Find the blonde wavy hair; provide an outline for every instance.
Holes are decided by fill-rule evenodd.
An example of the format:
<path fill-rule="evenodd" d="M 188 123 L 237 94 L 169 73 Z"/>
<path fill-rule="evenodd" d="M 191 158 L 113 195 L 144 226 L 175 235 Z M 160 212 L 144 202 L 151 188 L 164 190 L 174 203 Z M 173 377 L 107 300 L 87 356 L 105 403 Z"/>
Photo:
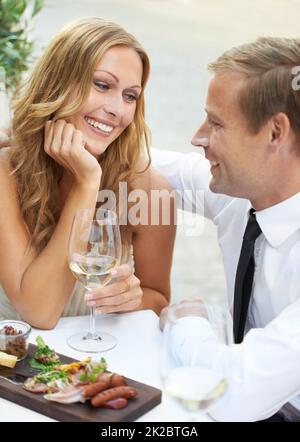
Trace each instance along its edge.
<path fill-rule="evenodd" d="M 146 52 L 134 37 L 117 24 L 95 17 L 89 17 L 69 24 L 55 37 L 36 66 L 29 80 L 22 87 L 20 96 L 14 101 L 13 140 L 10 156 L 12 174 L 16 180 L 21 211 L 31 238 L 31 243 L 39 252 L 43 249 L 52 235 L 59 217 L 58 186 L 63 174 L 63 168 L 44 152 L 44 124 L 55 115 L 55 119 L 66 118 L 79 111 L 89 91 L 94 70 L 105 52 L 113 46 L 122 45 L 135 49 L 143 64 L 142 91 L 137 101 L 135 114 L 132 122 L 114 142 L 108 147 L 99 160 L 103 171 L 101 188 L 114 191 L 118 202 L 118 186 L 120 181 L 127 181 L 129 190 L 133 176 L 138 172 L 139 161 L 146 149 L 148 159 L 146 170 L 150 165 L 150 134 L 144 118 L 144 88 L 148 79 L 150 68 L 149 59 Z M 121 226 L 122 241 L 129 245 L 128 227 Z M 73 101 L 66 104 L 74 89 L 78 92 Z"/>

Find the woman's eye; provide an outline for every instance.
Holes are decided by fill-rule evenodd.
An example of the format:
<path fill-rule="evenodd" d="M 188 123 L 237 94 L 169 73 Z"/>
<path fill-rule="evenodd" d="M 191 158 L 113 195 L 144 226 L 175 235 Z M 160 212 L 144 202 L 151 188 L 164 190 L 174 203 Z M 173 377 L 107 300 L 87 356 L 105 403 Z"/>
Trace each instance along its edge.
<path fill-rule="evenodd" d="M 136 101 L 137 100 L 137 96 L 136 95 L 127 93 L 128 94 L 124 94 L 125 99 L 130 102 Z"/>
<path fill-rule="evenodd" d="M 94 83 L 97 88 L 104 91 L 104 90 L 108 90 L 109 89 L 109 85 L 105 83 L 95 81 Z"/>

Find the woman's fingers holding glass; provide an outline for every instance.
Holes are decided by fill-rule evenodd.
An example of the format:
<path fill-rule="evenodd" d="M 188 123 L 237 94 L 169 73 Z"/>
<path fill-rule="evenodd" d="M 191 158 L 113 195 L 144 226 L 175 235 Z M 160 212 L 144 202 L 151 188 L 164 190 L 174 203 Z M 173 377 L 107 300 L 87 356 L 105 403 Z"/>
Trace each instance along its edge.
<path fill-rule="evenodd" d="M 123 279 L 105 287 L 93 290 L 93 292 L 89 293 L 85 296 L 88 305 L 96 307 L 96 311 L 104 313 L 111 312 L 122 311 L 135 310 L 140 306 L 143 293 L 141 288 L 139 279 L 132 275 L 128 279 Z"/>
<path fill-rule="evenodd" d="M 139 287 L 138 289 L 133 289 L 125 294 L 114 296 L 115 297 L 102 298 L 98 300 L 90 301 L 94 303 L 96 313 L 106 313 L 121 312 L 137 310 L 140 307 L 142 299 L 142 291 Z"/>
<path fill-rule="evenodd" d="M 133 269 L 130 265 L 126 264 L 122 264 L 124 265 L 121 265 L 112 269 L 110 273 L 113 278 L 117 280 L 123 280 L 129 278 L 133 273 Z"/>
<path fill-rule="evenodd" d="M 136 299 L 130 301 L 124 304 L 117 306 L 106 306 L 96 307 L 96 309 L 95 310 L 96 314 L 117 313 L 127 312 L 134 311 L 138 309 L 141 303 L 140 298 L 136 298 Z"/>
<path fill-rule="evenodd" d="M 85 301 L 94 301 L 98 299 L 116 296 L 121 294 L 124 295 L 130 291 L 134 287 L 140 286 L 140 282 L 138 278 L 136 278 L 132 273 L 129 277 L 116 281 L 104 287 L 95 288 L 91 291 L 85 295 Z"/>

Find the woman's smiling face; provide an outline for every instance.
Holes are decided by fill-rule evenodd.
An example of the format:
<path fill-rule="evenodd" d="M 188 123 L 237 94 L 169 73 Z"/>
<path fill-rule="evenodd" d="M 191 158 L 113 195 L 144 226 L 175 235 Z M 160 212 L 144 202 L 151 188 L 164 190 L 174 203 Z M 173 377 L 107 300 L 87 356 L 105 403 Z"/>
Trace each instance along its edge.
<path fill-rule="evenodd" d="M 143 66 L 139 55 L 135 50 L 126 46 L 114 46 L 106 51 L 101 60 L 96 67 L 93 76 L 92 84 L 86 98 L 80 111 L 72 116 L 65 119 L 83 133 L 86 149 L 94 156 L 98 158 L 107 148 L 130 124 L 134 118 L 136 107 L 136 102 L 142 90 L 141 84 L 143 71 Z"/>

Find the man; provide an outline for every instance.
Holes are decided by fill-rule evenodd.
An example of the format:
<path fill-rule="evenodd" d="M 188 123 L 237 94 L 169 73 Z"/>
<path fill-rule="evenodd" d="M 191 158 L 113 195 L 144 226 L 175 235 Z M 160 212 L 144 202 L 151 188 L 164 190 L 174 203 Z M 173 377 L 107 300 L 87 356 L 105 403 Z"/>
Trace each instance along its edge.
<path fill-rule="evenodd" d="M 300 410 L 300 364 L 300 113 L 300 93 L 295 86 L 295 66 L 300 66 L 300 39 L 260 38 L 256 42 L 231 49 L 208 66 L 213 75 L 209 85 L 206 107 L 207 116 L 192 140 L 192 144 L 204 149 L 206 159 L 195 153 L 185 155 L 154 152 L 154 164 L 162 170 L 177 190 L 191 189 L 194 196 L 199 189 L 204 189 L 204 214 L 217 225 L 219 242 L 223 255 L 228 291 L 228 301 L 233 315 L 235 344 L 228 347 L 215 343 L 213 351 L 208 349 L 204 328 L 181 327 L 173 350 L 184 364 L 206 363 L 207 367 L 226 367 L 231 376 L 228 392 L 218 403 L 213 415 L 217 420 L 250 421 L 265 420 L 276 413 L 272 420 L 298 420 L 297 413 L 277 413 L 283 405 L 290 401 Z"/>

